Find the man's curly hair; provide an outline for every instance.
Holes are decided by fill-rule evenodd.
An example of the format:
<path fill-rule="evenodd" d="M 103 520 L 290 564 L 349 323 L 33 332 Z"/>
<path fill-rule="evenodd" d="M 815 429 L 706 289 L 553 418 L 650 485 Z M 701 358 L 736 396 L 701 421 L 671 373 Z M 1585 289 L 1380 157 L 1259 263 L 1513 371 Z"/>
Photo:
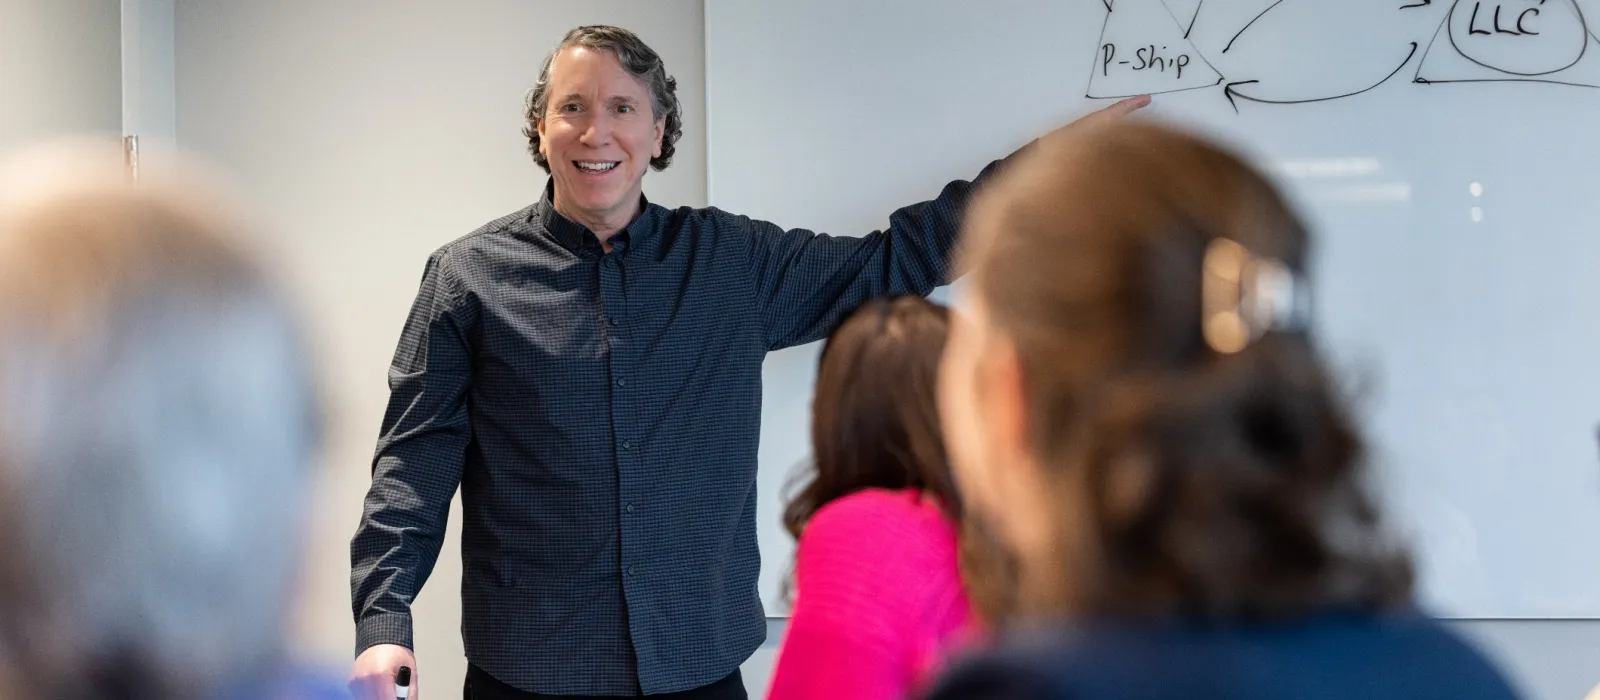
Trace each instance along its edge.
<path fill-rule="evenodd" d="M 550 69 L 555 56 L 565 49 L 577 46 L 610 52 L 616 55 L 626 71 L 644 81 L 651 90 L 654 118 L 665 120 L 660 154 L 649 162 L 657 172 L 668 167 L 675 152 L 675 145 L 682 134 L 682 109 L 676 94 L 677 80 L 666 73 L 662 58 L 633 32 L 615 26 L 593 25 L 574 28 L 546 58 L 536 84 L 528 93 L 525 102 L 525 125 L 522 131 L 528 140 L 529 151 L 536 163 L 549 172 L 549 162 L 540 151 L 540 138 L 537 127 L 548 106 Z"/>

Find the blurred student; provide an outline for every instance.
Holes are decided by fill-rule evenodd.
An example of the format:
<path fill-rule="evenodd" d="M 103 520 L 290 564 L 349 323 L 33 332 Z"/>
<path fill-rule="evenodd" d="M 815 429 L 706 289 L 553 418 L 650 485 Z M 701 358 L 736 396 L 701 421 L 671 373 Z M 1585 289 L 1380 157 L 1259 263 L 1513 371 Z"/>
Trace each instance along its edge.
<path fill-rule="evenodd" d="M 990 519 L 1021 560 L 1019 604 L 1040 628 L 952 672 L 933 698 L 1404 699 L 1496 700 L 1514 696 L 1505 679 L 1458 636 L 1413 609 L 1412 566 L 1407 553 L 1384 535 L 1376 503 L 1362 487 L 1362 439 L 1308 333 L 1306 282 L 1311 236 L 1267 181 L 1235 157 L 1193 137 L 1148 124 L 1124 124 L 1051 138 L 980 197 L 963 236 L 964 264 L 973 286 L 953 324 L 941 374 L 940 405 L 955 472 L 967 506 Z"/>
<path fill-rule="evenodd" d="M 130 183 L 117 144 L 87 141 L 41 147 L 5 164 L 0 179 L 0 543 L 0 697 L 34 700 L 116 699 L 245 700 L 340 697 L 344 690 L 291 670 L 284 641 L 319 430 L 316 396 L 295 322 L 265 274 L 234 242 L 241 220 L 199 176 L 183 176 L 177 168 Z"/>
<path fill-rule="evenodd" d="M 975 523 L 965 522 L 948 466 L 935 405 L 936 372 L 948 329 L 948 310 L 918 297 L 872 300 L 857 310 L 832 334 L 823 350 L 813 403 L 813 472 L 784 510 L 785 527 L 798 539 L 795 604 L 770 690 L 769 700 L 904 698 L 941 666 L 949 653 L 978 632 L 980 614 L 997 615 L 1005 604 L 998 566 L 977 544 L 981 537 Z"/>

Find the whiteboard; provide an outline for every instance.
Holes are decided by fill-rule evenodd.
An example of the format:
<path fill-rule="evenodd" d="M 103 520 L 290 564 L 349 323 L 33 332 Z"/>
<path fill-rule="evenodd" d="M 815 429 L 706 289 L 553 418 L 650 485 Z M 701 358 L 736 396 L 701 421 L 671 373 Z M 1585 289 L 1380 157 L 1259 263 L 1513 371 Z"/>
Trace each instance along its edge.
<path fill-rule="evenodd" d="M 883 227 L 893 208 L 931 197 L 951 178 L 965 178 L 1044 131 L 1122 95 L 1157 92 L 1150 116 L 1221 139 L 1269 171 L 1320 235 L 1314 282 L 1319 339 L 1344 377 L 1359 387 L 1375 476 L 1391 520 L 1417 550 L 1422 602 L 1439 615 L 1468 618 L 1600 617 L 1600 464 L 1596 428 L 1600 413 L 1600 69 L 1600 0 L 1277 0 L 783 0 L 707 0 L 709 199 L 715 206 L 789 226 L 853 235 Z M 778 589 L 791 564 L 792 543 L 779 525 L 780 489 L 808 453 L 808 411 L 818 347 L 774 352 L 766 362 L 760 473 L 761 592 L 770 615 L 786 613 Z"/>

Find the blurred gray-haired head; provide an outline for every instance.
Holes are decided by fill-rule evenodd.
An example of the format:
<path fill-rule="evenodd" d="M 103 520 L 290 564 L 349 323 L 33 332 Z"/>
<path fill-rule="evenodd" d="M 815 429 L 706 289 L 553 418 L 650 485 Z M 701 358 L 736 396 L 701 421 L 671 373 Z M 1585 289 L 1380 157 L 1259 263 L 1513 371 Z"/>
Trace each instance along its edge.
<path fill-rule="evenodd" d="M 5 498 L 0 551 L 0 660 L 53 696 L 76 696 L 72 678 L 92 678 L 95 664 L 132 664 L 161 685 L 163 698 L 206 693 L 277 661 L 301 549 L 302 520 L 320 436 L 317 394 L 296 321 L 267 274 L 238 241 L 245 218 L 190 165 L 145 170 L 136 184 L 128 180 L 117 143 L 73 142 L 30 151 L 0 168 L 0 498 Z"/>

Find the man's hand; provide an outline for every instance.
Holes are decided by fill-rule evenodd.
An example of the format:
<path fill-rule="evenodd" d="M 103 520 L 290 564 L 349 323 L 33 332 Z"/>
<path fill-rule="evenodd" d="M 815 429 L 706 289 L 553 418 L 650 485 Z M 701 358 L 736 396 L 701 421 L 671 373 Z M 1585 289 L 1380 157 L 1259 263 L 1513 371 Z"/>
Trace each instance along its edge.
<path fill-rule="evenodd" d="M 1151 104 L 1152 99 L 1148 94 L 1123 99 L 1111 105 L 1084 116 L 1068 126 L 1077 125 L 1089 126 L 1113 122 L 1123 118 Z"/>
<path fill-rule="evenodd" d="M 1092 128 L 1118 121 L 1147 106 L 1151 103 L 1151 98 L 1148 94 L 1123 99 L 1111 105 L 1086 115 L 1047 134 L 1044 138 L 1069 133 L 1074 133 L 1083 128 Z"/>
<path fill-rule="evenodd" d="M 412 671 L 409 699 L 414 700 L 420 697 L 417 666 L 412 650 L 393 644 L 379 644 L 366 649 L 355 660 L 349 686 L 353 698 L 360 700 L 394 700 L 396 696 L 395 678 L 401 666 L 409 667 Z"/>

